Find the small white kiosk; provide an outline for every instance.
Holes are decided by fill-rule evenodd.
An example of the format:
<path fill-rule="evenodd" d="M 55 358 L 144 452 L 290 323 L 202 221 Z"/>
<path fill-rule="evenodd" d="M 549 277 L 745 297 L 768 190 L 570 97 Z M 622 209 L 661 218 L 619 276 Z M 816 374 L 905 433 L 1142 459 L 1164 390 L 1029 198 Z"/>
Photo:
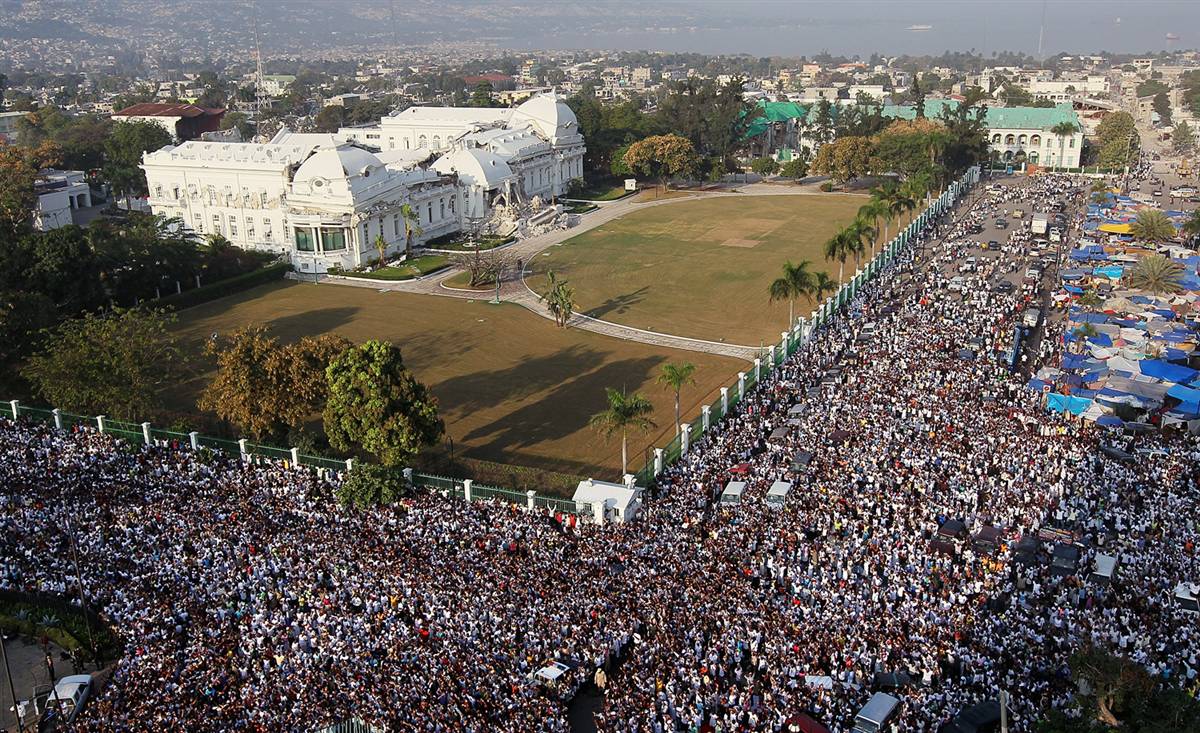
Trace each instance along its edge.
<path fill-rule="evenodd" d="M 631 483 L 621 484 L 594 480 L 589 478 L 579 483 L 571 501 L 576 503 L 578 511 L 581 516 L 591 515 L 597 523 L 605 523 L 609 522 L 620 523 L 631 521 L 636 518 L 641 506 L 641 489 Z M 598 517 L 596 511 L 603 511 Z M 603 509 L 597 510 L 597 505 Z"/>

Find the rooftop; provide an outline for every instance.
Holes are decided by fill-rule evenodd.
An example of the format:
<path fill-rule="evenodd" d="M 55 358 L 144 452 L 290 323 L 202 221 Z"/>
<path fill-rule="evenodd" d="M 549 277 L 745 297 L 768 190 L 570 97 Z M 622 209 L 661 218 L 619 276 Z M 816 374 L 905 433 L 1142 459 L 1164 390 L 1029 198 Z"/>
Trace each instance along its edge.
<path fill-rule="evenodd" d="M 220 108 L 204 108 L 184 103 L 140 103 L 113 113 L 114 117 L 122 116 L 127 117 L 150 117 L 155 116 L 170 117 L 193 118 L 204 116 L 214 116 L 222 114 L 227 110 Z"/>

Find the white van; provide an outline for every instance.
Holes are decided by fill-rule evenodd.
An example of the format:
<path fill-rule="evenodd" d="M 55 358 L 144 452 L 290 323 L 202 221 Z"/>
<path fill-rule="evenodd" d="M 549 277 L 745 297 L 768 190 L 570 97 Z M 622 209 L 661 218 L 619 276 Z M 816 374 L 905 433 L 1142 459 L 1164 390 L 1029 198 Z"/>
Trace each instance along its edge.
<path fill-rule="evenodd" d="M 722 492 L 719 503 L 723 506 L 736 506 L 741 503 L 743 494 L 748 483 L 739 481 L 730 481 Z"/>
<path fill-rule="evenodd" d="M 878 733 L 887 729 L 888 722 L 897 714 L 900 701 L 894 696 L 881 692 L 876 692 L 856 715 L 853 731 L 857 733 Z"/>
<path fill-rule="evenodd" d="M 766 496 L 765 501 L 768 506 L 774 508 L 782 508 L 786 502 L 787 497 L 792 488 L 792 483 L 783 481 L 775 481 L 769 489 Z"/>
<path fill-rule="evenodd" d="M 72 722 L 86 704 L 91 692 L 92 680 L 89 674 L 66 676 L 58 680 L 54 688 L 49 694 L 44 704 L 44 711 L 56 710 L 62 721 Z"/>
<path fill-rule="evenodd" d="M 1115 556 L 1104 554 L 1097 554 L 1093 562 L 1093 570 L 1089 576 L 1089 580 L 1100 583 L 1112 583 L 1118 566 L 1118 561 Z"/>

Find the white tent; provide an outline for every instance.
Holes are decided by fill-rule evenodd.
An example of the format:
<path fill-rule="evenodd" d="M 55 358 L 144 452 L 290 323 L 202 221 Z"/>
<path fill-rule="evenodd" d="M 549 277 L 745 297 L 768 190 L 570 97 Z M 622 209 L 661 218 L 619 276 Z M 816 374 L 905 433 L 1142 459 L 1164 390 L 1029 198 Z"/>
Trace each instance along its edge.
<path fill-rule="evenodd" d="M 641 506 L 641 488 L 590 479 L 579 482 L 572 499 L 580 508 L 581 513 L 589 512 L 596 503 L 604 504 L 604 521 L 622 523 L 636 518 Z"/>

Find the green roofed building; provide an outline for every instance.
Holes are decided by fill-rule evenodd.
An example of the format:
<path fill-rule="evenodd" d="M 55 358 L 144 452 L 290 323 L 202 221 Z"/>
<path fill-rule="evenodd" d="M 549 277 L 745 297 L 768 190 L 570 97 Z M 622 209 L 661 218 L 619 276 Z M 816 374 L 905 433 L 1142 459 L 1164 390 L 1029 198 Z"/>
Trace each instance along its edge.
<path fill-rule="evenodd" d="M 985 119 L 988 128 L 991 149 L 997 159 L 1006 162 L 1026 162 L 1033 165 L 1074 168 L 1079 166 L 1083 142 L 1082 125 L 1071 104 L 1060 104 L 1054 107 L 988 107 Z M 940 118 L 944 108 L 956 109 L 959 101 L 944 99 L 931 99 L 925 101 L 925 117 L 932 119 Z M 884 107 L 883 116 L 910 120 L 915 118 L 915 108 L 911 105 L 889 105 Z M 1073 133 L 1060 135 L 1054 131 L 1062 123 L 1068 123 L 1074 127 Z"/>

